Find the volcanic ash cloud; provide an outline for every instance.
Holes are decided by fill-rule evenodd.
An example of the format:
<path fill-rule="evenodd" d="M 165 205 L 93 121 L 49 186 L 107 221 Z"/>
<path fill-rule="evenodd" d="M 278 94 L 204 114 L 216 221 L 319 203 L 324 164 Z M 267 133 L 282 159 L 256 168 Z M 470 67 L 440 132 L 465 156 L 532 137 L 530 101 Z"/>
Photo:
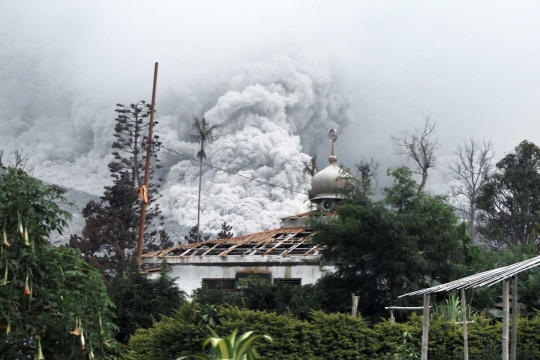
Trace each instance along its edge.
<path fill-rule="evenodd" d="M 237 172 L 246 177 L 281 186 L 276 188 L 203 165 L 201 208 L 201 230 L 209 232 L 218 232 L 223 221 L 233 224 L 235 234 L 249 233 L 278 227 L 280 218 L 305 211 L 308 207 L 307 192 L 310 186 L 310 176 L 303 173 L 304 165 L 310 158 L 307 154 L 320 154 L 319 166 L 323 168 L 326 164 L 325 157 L 329 151 L 329 144 L 326 140 L 328 129 L 343 126 L 347 121 L 348 102 L 332 89 L 333 85 L 329 73 L 316 69 L 299 69 L 287 58 L 268 64 L 256 64 L 248 68 L 229 82 L 229 89 L 204 116 L 210 123 L 219 125 L 217 140 L 206 146 L 207 162 L 232 172 Z M 188 226 L 196 225 L 199 170 L 197 161 L 181 160 L 170 168 L 165 181 L 162 201 L 164 210 L 171 213 L 181 225 Z M 165 146 L 182 153 L 195 157 L 199 147 L 195 144 L 176 139 L 170 134 L 177 133 L 172 118 L 164 118 L 160 125 Z M 164 162 L 169 164 L 174 154 L 163 150 Z"/>

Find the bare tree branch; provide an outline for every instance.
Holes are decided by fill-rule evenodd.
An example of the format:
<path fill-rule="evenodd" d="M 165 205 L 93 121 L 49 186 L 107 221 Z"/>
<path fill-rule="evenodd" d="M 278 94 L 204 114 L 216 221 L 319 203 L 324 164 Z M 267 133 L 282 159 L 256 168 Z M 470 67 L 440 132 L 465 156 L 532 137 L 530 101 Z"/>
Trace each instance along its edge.
<path fill-rule="evenodd" d="M 411 132 L 408 130 L 403 131 L 400 137 L 392 136 L 394 147 L 394 153 L 397 155 L 405 155 L 407 160 L 413 160 L 416 165 L 416 169 L 412 171 L 422 176 L 421 184 L 418 189 L 418 193 L 422 191 L 426 183 L 428 175 L 428 170 L 435 167 L 436 159 L 437 161 L 436 151 L 439 146 L 438 139 L 434 138 L 437 124 L 431 120 L 431 116 L 424 116 L 424 124 L 422 128 L 418 128 Z"/>
<path fill-rule="evenodd" d="M 449 165 L 449 169 L 459 184 L 452 187 L 452 194 L 455 199 L 461 198 L 465 200 L 460 202 L 460 208 L 467 216 L 469 223 L 469 232 L 474 241 L 475 238 L 477 210 L 475 202 L 483 186 L 488 180 L 490 175 L 494 168 L 492 161 L 494 156 L 493 151 L 493 144 L 489 142 L 472 139 L 459 146 L 454 153 L 456 157 L 453 162 Z"/>
<path fill-rule="evenodd" d="M 379 178 L 380 172 L 379 168 L 381 164 L 373 158 L 369 159 L 364 157 L 362 157 L 359 161 L 355 163 L 355 167 L 360 177 L 365 188 L 366 191 L 369 186 L 373 191 L 377 189 L 379 182 Z"/>
<path fill-rule="evenodd" d="M 15 168 L 19 168 L 23 170 L 24 170 L 28 160 L 28 154 L 24 153 L 24 151 L 22 150 L 17 150 L 14 152 L 15 158 L 14 162 L 12 162 L 12 167 Z"/>

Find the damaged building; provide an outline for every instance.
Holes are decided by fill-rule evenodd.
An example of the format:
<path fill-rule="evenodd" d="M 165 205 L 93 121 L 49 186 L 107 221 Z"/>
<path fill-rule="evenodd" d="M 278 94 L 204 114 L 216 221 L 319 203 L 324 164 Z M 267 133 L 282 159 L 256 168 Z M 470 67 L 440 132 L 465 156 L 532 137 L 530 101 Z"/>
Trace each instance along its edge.
<path fill-rule="evenodd" d="M 142 255 L 143 266 L 151 276 L 156 276 L 164 259 L 171 269 L 170 275 L 175 278 L 178 287 L 188 294 L 201 286 L 228 291 L 237 291 L 245 285 L 247 278 L 255 276 L 266 279 L 274 283 L 283 282 L 293 286 L 313 284 L 327 272 L 335 270 L 333 265 L 321 261 L 320 247 L 312 242 L 314 234 L 307 225 L 307 220 L 312 216 L 333 216 L 335 207 L 342 201 L 345 183 L 340 177 L 340 170 L 334 150 L 334 143 L 337 138 L 337 132 L 333 129 L 330 133 L 332 148 L 328 166 L 314 175 L 311 182 L 310 200 L 315 210 L 281 219 L 281 228 L 224 239 L 211 240 L 193 244 L 184 244 L 171 248 Z"/>

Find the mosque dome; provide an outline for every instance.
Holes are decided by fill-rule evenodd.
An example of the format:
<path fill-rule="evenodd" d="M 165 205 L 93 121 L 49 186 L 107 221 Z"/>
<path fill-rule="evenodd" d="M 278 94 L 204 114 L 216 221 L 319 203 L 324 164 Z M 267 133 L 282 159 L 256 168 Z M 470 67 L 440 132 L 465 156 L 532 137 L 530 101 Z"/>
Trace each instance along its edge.
<path fill-rule="evenodd" d="M 337 157 L 335 156 L 334 143 L 337 138 L 337 130 L 333 129 L 330 132 L 329 136 L 332 143 L 332 148 L 328 166 L 314 175 L 311 181 L 311 192 L 312 196 L 311 201 L 314 203 L 320 203 L 323 208 L 333 208 L 336 202 L 344 198 L 344 192 L 346 184 L 344 180 L 339 178 L 343 176 L 341 169 L 337 164 Z"/>

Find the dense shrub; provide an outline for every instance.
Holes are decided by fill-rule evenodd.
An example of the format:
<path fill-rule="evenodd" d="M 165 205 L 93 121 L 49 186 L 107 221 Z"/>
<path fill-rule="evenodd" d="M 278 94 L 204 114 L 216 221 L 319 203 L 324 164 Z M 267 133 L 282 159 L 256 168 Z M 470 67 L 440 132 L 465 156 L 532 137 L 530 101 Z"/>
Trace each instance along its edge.
<path fill-rule="evenodd" d="M 146 274 L 140 273 L 136 267 L 131 267 L 123 274 L 119 274 L 108 284 L 108 293 L 116 307 L 116 318 L 113 322 L 118 326 L 119 331 L 116 335 L 116 339 L 123 343 L 127 343 L 130 337 L 137 329 L 151 327 L 154 320 L 160 320 L 162 316 L 171 315 L 185 300 L 185 293 L 176 286 L 173 279 L 168 276 L 167 269 L 163 268 L 160 275 L 157 279 L 150 279 Z"/>
<path fill-rule="evenodd" d="M 218 334 L 227 334 L 231 332 L 235 329 L 239 329 L 239 334 L 249 330 L 255 331 L 258 334 L 263 334 L 270 335 L 274 340 L 270 343 L 262 342 L 257 344 L 257 348 L 260 353 L 278 359 L 288 360 L 297 359 L 319 359 L 315 351 L 318 347 L 321 341 L 320 333 L 309 323 L 298 319 L 290 315 L 279 315 L 275 313 L 269 313 L 261 311 L 243 310 L 231 307 L 223 310 L 223 315 L 220 326 L 217 327 Z"/>
<path fill-rule="evenodd" d="M 405 322 L 393 324 L 385 319 L 372 326 L 361 317 L 353 318 L 344 314 L 328 314 L 321 311 L 312 311 L 308 320 L 301 320 L 290 314 L 286 314 L 242 309 L 235 307 L 223 307 L 220 320 L 215 329 L 218 334 L 225 336 L 237 328 L 240 333 L 251 330 L 259 334 L 268 334 L 274 339 L 272 343 L 261 342 L 256 344 L 260 353 L 280 360 L 307 359 L 311 360 L 348 359 L 392 360 L 404 350 L 404 333 L 410 334 L 407 346 L 419 352 L 421 348 L 422 317 L 414 314 Z M 200 352 L 203 339 L 209 334 L 208 330 L 198 325 L 197 303 L 186 303 L 174 315 L 154 324 L 152 328 L 138 331 L 129 341 L 135 354 L 134 359 L 157 360 L 175 359 L 179 356 Z M 430 359 L 462 359 L 463 341 L 461 326 L 454 321 L 448 321 L 441 317 L 430 320 L 429 343 Z M 492 320 L 482 314 L 475 317 L 469 325 L 469 351 L 471 359 L 488 359 L 491 354 L 500 354 L 502 327 L 500 322 Z M 520 318 L 518 334 L 518 359 L 540 358 L 540 316 L 532 318 Z"/>
<path fill-rule="evenodd" d="M 181 355 L 188 355 L 193 353 L 200 352 L 202 341 L 207 337 L 208 333 L 207 329 L 198 326 L 198 316 L 196 312 L 196 305 L 191 303 L 186 303 L 171 315 L 154 324 L 152 328 L 139 330 L 135 336 L 132 336 L 129 343 L 136 355 L 131 355 L 133 359 L 149 360 L 156 359 L 175 359 Z"/>

